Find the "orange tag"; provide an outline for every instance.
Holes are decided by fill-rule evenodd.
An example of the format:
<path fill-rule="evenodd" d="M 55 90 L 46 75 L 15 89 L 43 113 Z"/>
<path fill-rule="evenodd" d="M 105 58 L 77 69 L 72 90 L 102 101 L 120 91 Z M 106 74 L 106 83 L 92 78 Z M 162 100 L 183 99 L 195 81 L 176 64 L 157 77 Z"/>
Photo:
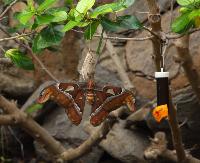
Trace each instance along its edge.
<path fill-rule="evenodd" d="M 168 117 L 168 108 L 166 103 L 165 105 L 161 105 L 156 107 L 157 108 L 154 108 L 152 113 L 154 118 L 157 122 L 159 122 L 164 118 Z"/>

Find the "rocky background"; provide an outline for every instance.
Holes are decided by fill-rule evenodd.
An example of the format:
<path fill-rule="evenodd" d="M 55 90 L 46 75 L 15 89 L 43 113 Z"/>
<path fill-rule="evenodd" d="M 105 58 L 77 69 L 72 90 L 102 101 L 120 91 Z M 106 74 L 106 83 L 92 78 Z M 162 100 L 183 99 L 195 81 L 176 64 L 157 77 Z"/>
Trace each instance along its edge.
<path fill-rule="evenodd" d="M 149 138 L 157 131 L 163 131 L 169 134 L 169 128 L 167 122 L 157 123 L 152 117 L 150 107 L 148 112 L 141 121 L 128 123 L 127 117 L 129 113 L 123 115 L 113 127 L 107 136 L 99 145 L 95 147 L 86 155 L 72 162 L 81 163 L 96 163 L 123 162 L 127 163 L 136 162 L 144 162 L 143 152 L 149 143 Z M 174 42 L 169 42 L 170 45 L 167 50 L 165 61 L 166 68 L 170 73 L 170 85 L 173 95 L 173 99 L 178 111 L 178 120 L 181 125 L 181 131 L 185 148 L 194 156 L 200 159 L 200 137 L 198 133 L 200 132 L 200 105 L 192 91 L 181 67 L 181 64 L 175 61 L 176 55 L 176 50 L 172 43 Z M 155 98 L 156 91 L 154 77 L 155 68 L 152 58 L 152 45 L 150 40 L 142 41 L 120 41 L 116 40 L 112 42 L 133 84 L 136 88 L 138 95 L 136 98 L 137 109 L 144 105 Z M 90 42 L 85 42 L 82 35 L 71 31 L 66 34 L 59 49 L 55 53 L 47 50 L 39 56 L 41 60 L 52 73 L 61 81 L 77 81 L 79 77 L 79 71 L 83 59 L 89 48 L 95 51 L 99 41 L 96 37 Z M 43 109 L 44 111 L 40 111 L 34 116 L 39 123 L 53 136 L 60 141 L 67 147 L 76 147 L 84 141 L 88 136 L 86 127 L 90 111 L 90 107 L 86 106 L 83 120 L 80 126 L 73 126 L 66 116 L 64 110 L 52 103 L 47 103 Z M 22 107 L 31 94 L 36 90 L 38 86 L 49 80 L 47 75 L 39 67 L 35 73 L 22 70 L 12 66 L 4 66 L 0 65 L 0 92 L 10 99 L 15 99 L 20 107 Z M 43 149 L 41 145 L 36 142 L 28 135 L 18 128 L 1 126 L 1 153 L 9 158 L 13 158 L 16 162 L 24 159 L 28 162 L 51 162 L 51 157 Z M 107 49 L 103 47 L 102 53 L 97 66 L 95 77 L 98 82 L 122 86 L 122 83 L 119 78 L 117 72 L 116 67 L 109 55 Z M 143 23 L 147 25 L 147 6 L 145 0 L 138 0 L 134 5 L 124 12 L 118 14 L 120 15 L 127 14 L 135 14 Z M 193 58 L 194 63 L 200 73 L 200 57 L 199 50 L 200 33 L 196 32 L 190 36 L 190 52 Z M 171 12 L 169 11 L 170 5 L 169 0 L 158 0 L 161 9 L 162 17 L 162 26 L 164 31 L 169 31 L 170 20 Z M 139 37 L 146 36 L 147 32 L 134 31 L 131 30 L 127 31 L 121 31 L 118 33 L 110 33 L 109 35 L 124 37 Z M 1 42 L 0 46 L 7 49 L 17 45 L 12 41 L 7 42 Z M 23 8 L 23 3 L 19 2 L 14 5 L 12 11 L 8 14 L 12 15 L 12 12 Z M 15 22 L 11 18 L 2 23 L 12 26 Z M 173 15 L 176 16 L 177 12 L 176 3 L 174 7 Z M 170 135 L 168 134 L 169 146 L 171 149 L 171 144 Z M 0 38 L 6 37 L 0 30 Z M 168 162 L 170 161 L 160 159 L 159 162 Z M 1 50 L 0 55 L 4 55 Z"/>

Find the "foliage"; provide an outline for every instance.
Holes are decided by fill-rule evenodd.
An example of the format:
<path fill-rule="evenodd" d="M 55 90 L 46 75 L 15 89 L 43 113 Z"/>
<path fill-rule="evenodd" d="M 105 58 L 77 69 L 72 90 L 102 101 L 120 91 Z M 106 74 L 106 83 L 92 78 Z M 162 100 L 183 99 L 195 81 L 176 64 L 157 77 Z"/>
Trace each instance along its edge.
<path fill-rule="evenodd" d="M 62 7 L 54 7 L 57 1 L 55 0 L 43 0 L 45 1 L 37 0 L 27 0 L 27 8 L 21 12 L 15 13 L 13 18 L 17 19 L 18 23 L 14 29 L 17 32 L 24 29 L 28 29 L 30 31 L 35 33 L 32 38 L 27 39 L 28 42 L 32 49 L 34 53 L 38 53 L 42 52 L 46 48 L 51 49 L 55 46 L 59 45 L 65 33 L 75 27 L 83 28 L 84 32 L 84 38 L 90 40 L 96 32 L 97 28 L 100 24 L 103 26 L 104 30 L 115 31 L 126 29 L 141 29 L 142 25 L 138 19 L 134 16 L 129 15 L 116 17 L 115 21 L 108 18 L 108 13 L 115 13 L 123 10 L 127 8 L 133 4 L 135 0 L 118 0 L 112 3 L 96 6 L 95 0 L 79 0 L 77 4 L 73 4 L 74 1 L 70 0 L 66 0 L 66 6 Z M 34 68 L 30 58 L 23 54 L 17 49 L 11 49 L 6 52 L 6 56 L 8 57 L 19 67 L 30 70 Z M 9 0 L 3 0 L 8 4 L 13 1 Z"/>
<path fill-rule="evenodd" d="M 180 33 L 184 33 L 188 31 L 190 29 L 194 27 L 199 27 L 200 25 L 200 0 L 177 0 L 177 2 L 181 7 L 179 11 L 180 11 L 180 16 L 175 19 L 171 27 L 173 32 Z"/>
<path fill-rule="evenodd" d="M 33 113 L 43 108 L 43 104 L 35 104 L 31 105 L 31 106 L 27 108 L 25 112 L 29 114 Z"/>
<path fill-rule="evenodd" d="M 11 59 L 15 65 L 24 69 L 29 70 L 33 70 L 34 68 L 34 66 L 31 59 L 20 51 L 19 49 L 10 49 L 6 51 L 5 54 L 6 57 Z"/>

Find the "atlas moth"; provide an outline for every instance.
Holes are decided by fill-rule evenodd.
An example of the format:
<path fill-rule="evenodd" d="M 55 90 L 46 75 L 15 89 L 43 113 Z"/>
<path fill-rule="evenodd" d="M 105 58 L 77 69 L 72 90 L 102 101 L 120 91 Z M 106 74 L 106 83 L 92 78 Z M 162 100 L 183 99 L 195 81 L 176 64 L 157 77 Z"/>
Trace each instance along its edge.
<path fill-rule="evenodd" d="M 90 123 L 94 126 L 98 126 L 107 118 L 109 113 L 123 105 L 127 105 L 130 110 L 133 111 L 135 110 L 135 100 L 131 91 L 118 87 L 110 85 L 106 85 L 102 87 L 96 85 L 92 79 L 87 82 L 83 83 L 56 83 L 51 85 L 47 87 L 42 91 L 38 100 L 39 103 L 44 103 L 49 100 L 53 100 L 62 107 L 64 108 L 67 115 L 71 122 L 76 125 L 79 125 L 81 122 L 85 104 L 86 100 L 91 106 Z M 110 93 L 111 90 L 114 93 Z"/>

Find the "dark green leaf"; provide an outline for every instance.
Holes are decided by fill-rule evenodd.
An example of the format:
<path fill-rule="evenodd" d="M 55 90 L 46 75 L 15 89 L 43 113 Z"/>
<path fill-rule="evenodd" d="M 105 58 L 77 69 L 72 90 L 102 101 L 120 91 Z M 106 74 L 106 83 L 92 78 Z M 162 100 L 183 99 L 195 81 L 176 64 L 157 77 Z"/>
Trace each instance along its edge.
<path fill-rule="evenodd" d="M 119 23 L 122 28 L 129 29 L 136 29 L 134 30 L 142 28 L 143 26 L 137 18 L 136 16 L 128 15 L 124 16 L 122 16 L 117 18 L 117 22 Z"/>
<path fill-rule="evenodd" d="M 40 12 L 45 10 L 49 8 L 52 4 L 56 2 L 56 0 L 44 0 L 44 2 L 38 6 L 37 10 Z"/>
<path fill-rule="evenodd" d="M 175 21 L 173 22 L 171 27 L 173 32 L 178 33 L 183 33 L 187 31 L 189 29 L 194 25 L 194 20 L 190 18 L 190 12 L 189 12 L 182 14 L 182 15 L 175 19 Z"/>
<path fill-rule="evenodd" d="M 103 19 L 102 24 L 103 28 L 108 31 L 114 31 L 114 32 L 124 29 L 141 29 L 143 27 L 139 20 L 134 16 L 126 15 L 127 16 L 122 16 L 117 18 L 116 21 L 112 21 L 108 19 Z"/>
<path fill-rule="evenodd" d="M 33 70 L 34 68 L 34 66 L 31 59 L 27 56 L 21 52 L 17 49 L 10 49 L 6 51 L 5 54 L 6 57 L 11 59 L 15 65 L 21 68 L 28 70 Z"/>
<path fill-rule="evenodd" d="M 115 32 L 123 29 L 120 25 L 119 23 L 111 21 L 111 20 L 104 18 L 101 23 L 103 27 L 106 31 L 111 31 Z"/>
<path fill-rule="evenodd" d="M 35 0 L 35 2 L 39 5 L 40 5 L 45 1 L 43 0 Z"/>
<path fill-rule="evenodd" d="M 91 39 L 92 39 L 93 36 L 96 31 L 97 28 L 99 24 L 99 22 L 93 22 L 89 24 L 86 29 L 84 34 L 84 38 L 88 40 Z"/>
<path fill-rule="evenodd" d="M 32 48 L 35 53 L 39 52 L 44 49 L 51 46 L 55 45 L 59 45 L 61 41 L 64 36 L 64 34 L 65 33 L 61 32 L 61 28 L 64 26 L 57 26 L 49 25 L 49 26 L 45 28 L 39 33 L 37 35 L 34 39 L 33 43 L 33 47 Z"/>
<path fill-rule="evenodd" d="M 73 4 L 73 0 L 65 0 L 65 3 L 69 5 L 72 5 Z"/>

